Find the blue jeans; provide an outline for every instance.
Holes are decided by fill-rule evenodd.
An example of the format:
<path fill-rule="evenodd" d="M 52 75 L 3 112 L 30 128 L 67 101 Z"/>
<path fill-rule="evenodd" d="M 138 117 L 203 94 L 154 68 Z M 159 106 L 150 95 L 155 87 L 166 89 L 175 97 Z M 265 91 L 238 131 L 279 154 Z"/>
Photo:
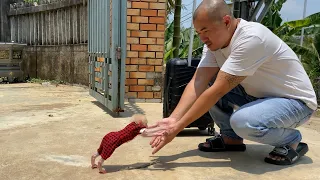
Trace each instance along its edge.
<path fill-rule="evenodd" d="M 300 100 L 275 97 L 263 98 L 258 99 L 247 94 L 241 85 L 239 85 L 223 97 L 216 105 L 211 108 L 209 112 L 217 125 L 220 129 L 220 133 L 231 138 L 238 139 L 245 139 L 264 144 L 266 144 L 277 147 L 293 144 L 301 141 L 302 139 L 301 133 L 297 130 L 295 128 L 303 124 L 309 120 L 314 111 L 308 107 Z M 233 105 L 237 105 L 239 108 L 234 111 Z"/>

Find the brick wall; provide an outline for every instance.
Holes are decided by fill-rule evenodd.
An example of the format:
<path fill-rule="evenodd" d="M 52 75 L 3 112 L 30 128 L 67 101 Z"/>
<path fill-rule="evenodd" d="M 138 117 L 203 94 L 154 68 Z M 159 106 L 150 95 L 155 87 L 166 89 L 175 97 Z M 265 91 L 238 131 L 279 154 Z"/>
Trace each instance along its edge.
<path fill-rule="evenodd" d="M 162 75 L 163 67 L 164 45 L 164 37 L 166 17 L 166 0 L 128 0 L 127 21 L 127 48 L 126 71 L 126 98 L 132 102 L 162 102 Z"/>

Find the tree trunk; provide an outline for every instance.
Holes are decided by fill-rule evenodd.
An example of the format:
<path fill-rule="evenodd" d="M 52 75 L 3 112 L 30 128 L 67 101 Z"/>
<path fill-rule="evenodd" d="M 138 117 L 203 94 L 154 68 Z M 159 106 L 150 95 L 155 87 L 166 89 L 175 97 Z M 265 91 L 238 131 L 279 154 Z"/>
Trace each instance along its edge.
<path fill-rule="evenodd" d="M 176 58 L 180 57 L 179 56 L 179 52 L 180 40 L 181 39 L 180 34 L 180 29 L 181 13 L 181 0 L 176 0 L 175 3 L 174 20 L 174 29 L 173 40 L 173 44 L 172 44 L 175 49 L 173 53 L 173 56 Z"/>

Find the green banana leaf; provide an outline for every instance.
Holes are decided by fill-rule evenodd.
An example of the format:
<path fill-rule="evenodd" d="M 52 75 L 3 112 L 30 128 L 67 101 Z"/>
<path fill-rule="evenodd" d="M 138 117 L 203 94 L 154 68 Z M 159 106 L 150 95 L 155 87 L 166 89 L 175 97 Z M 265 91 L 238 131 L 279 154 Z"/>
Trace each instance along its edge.
<path fill-rule="evenodd" d="M 164 60 L 166 64 L 170 58 L 171 60 L 173 57 L 173 51 L 176 49 L 174 48 L 171 49 L 165 53 Z"/>
<path fill-rule="evenodd" d="M 283 4 L 288 0 L 278 0 L 277 2 L 273 2 L 272 6 L 271 7 L 266 14 L 267 15 L 263 18 L 262 23 L 263 24 L 267 27 L 272 30 L 276 29 L 275 28 L 280 26 L 282 22 L 282 19 L 280 13 L 280 9 L 281 11 Z"/>
<path fill-rule="evenodd" d="M 294 52 L 295 52 L 300 55 L 312 58 L 314 58 L 318 59 L 319 55 L 316 49 L 312 48 L 308 48 L 295 43 L 287 42 L 288 46 L 290 46 Z"/>
<path fill-rule="evenodd" d="M 165 32 L 165 41 L 170 40 L 168 39 L 173 38 L 173 34 L 174 30 L 173 21 L 166 27 Z"/>
<path fill-rule="evenodd" d="M 297 30 L 301 30 L 301 28 L 304 28 L 309 27 L 315 25 L 319 25 L 320 23 L 320 12 L 313 14 L 303 19 L 299 20 L 286 22 L 282 25 L 274 30 L 274 33 L 278 35 L 278 36 L 282 36 L 288 34 L 293 34 L 297 32 Z"/>

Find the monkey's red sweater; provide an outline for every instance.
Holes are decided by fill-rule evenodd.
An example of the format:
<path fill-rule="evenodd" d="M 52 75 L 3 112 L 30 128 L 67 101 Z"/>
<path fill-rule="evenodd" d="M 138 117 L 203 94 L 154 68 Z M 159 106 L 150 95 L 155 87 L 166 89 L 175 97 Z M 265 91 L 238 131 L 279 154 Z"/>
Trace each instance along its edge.
<path fill-rule="evenodd" d="M 97 151 L 100 156 L 105 160 L 111 156 L 115 150 L 117 148 L 121 145 L 133 139 L 138 135 L 140 134 L 140 130 L 147 127 L 140 125 L 134 122 L 131 122 L 131 123 L 121 130 L 116 132 L 111 132 L 105 135 L 104 138 L 103 138 L 99 148 Z"/>

